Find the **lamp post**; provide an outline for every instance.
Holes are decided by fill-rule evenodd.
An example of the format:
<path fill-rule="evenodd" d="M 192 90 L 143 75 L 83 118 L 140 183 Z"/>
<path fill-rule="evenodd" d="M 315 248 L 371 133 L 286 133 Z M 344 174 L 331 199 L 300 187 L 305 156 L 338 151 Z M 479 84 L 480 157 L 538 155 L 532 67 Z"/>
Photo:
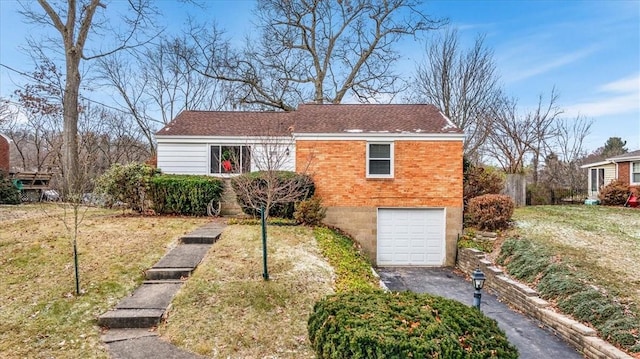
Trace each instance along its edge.
<path fill-rule="evenodd" d="M 471 275 L 472 283 L 475 290 L 474 297 L 473 306 L 480 310 L 481 298 L 481 292 L 480 292 L 483 287 L 486 278 L 483 272 L 478 268 L 476 268 Z"/>

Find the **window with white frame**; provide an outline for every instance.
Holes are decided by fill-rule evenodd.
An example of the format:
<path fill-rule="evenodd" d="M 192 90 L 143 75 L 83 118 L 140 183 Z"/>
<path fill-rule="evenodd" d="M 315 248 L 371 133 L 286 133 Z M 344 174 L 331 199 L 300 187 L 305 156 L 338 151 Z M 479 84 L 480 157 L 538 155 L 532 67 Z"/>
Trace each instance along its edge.
<path fill-rule="evenodd" d="M 630 168 L 631 166 L 631 173 L 630 177 L 631 179 L 631 183 L 638 184 L 640 184 L 640 161 L 636 161 L 638 162 L 632 162 Z"/>
<path fill-rule="evenodd" d="M 394 158 L 393 143 L 367 143 L 367 154 L 366 173 L 368 178 L 393 178 L 394 169 L 393 156 Z"/>
<path fill-rule="evenodd" d="M 251 168 L 251 150 L 250 146 L 238 145 L 210 145 L 210 173 L 215 174 L 237 174 L 250 172 Z"/>

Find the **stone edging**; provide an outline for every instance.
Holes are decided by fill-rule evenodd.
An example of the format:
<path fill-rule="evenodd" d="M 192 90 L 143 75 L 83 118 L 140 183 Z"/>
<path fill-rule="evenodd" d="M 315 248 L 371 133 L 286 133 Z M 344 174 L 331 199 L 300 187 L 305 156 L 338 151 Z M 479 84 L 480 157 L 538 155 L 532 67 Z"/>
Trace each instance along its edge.
<path fill-rule="evenodd" d="M 539 297 L 537 292 L 525 285 L 513 280 L 506 275 L 490 261 L 486 259 L 486 254 L 476 249 L 466 248 L 459 248 L 456 266 L 466 273 L 470 273 L 477 268 L 484 272 L 487 278 L 484 286 L 493 291 L 500 300 L 521 311 L 527 315 L 536 319 L 554 330 L 557 334 L 583 354 L 585 358 L 594 359 L 610 358 L 615 359 L 633 359 L 632 357 L 609 343 L 598 337 L 595 330 L 583 324 L 553 310 L 549 302 Z"/>

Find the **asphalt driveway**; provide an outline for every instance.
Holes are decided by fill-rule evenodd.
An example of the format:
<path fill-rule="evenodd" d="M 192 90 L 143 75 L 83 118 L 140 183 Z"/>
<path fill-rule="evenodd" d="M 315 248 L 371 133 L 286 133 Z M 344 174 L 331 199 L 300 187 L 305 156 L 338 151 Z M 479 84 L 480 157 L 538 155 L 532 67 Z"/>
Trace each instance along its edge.
<path fill-rule="evenodd" d="M 512 310 L 504 304 L 498 301 L 495 296 L 483 291 L 481 303 L 481 310 L 488 316 L 496 320 L 501 329 L 505 331 L 509 341 L 519 349 L 520 359 L 564 358 L 562 359 L 584 358 L 576 350 L 537 321 Z M 473 289 L 470 281 L 466 280 L 449 268 L 412 268 L 386 267 L 388 268 L 376 268 L 382 280 L 391 291 L 402 291 L 407 290 L 419 293 L 427 293 L 457 300 L 468 305 L 472 305 L 473 299 Z"/>

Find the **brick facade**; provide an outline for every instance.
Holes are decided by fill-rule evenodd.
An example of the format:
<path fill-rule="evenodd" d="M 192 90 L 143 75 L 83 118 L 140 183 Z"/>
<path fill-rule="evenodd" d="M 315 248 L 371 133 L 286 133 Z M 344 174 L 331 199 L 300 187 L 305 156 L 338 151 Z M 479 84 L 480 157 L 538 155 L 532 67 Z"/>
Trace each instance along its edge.
<path fill-rule="evenodd" d="M 313 176 L 316 186 L 316 193 L 322 200 L 327 209 L 326 223 L 341 228 L 358 240 L 364 251 L 375 264 L 377 248 L 377 209 L 381 207 L 385 208 L 402 207 L 444 208 L 446 213 L 446 265 L 454 266 L 457 236 L 462 230 L 462 191 L 463 181 L 462 156 L 463 146 L 462 141 L 441 141 L 399 140 L 394 142 L 394 179 L 374 179 L 366 178 L 366 141 L 349 141 L 333 140 L 321 141 L 299 140 L 296 143 L 296 171 L 308 173 Z"/>
<path fill-rule="evenodd" d="M 0 171 L 9 172 L 10 168 L 10 148 L 8 140 L 4 137 L 5 136 L 0 135 Z"/>
<path fill-rule="evenodd" d="M 617 179 L 625 183 L 626 184 L 630 184 L 630 162 L 621 162 L 617 164 Z"/>
<path fill-rule="evenodd" d="M 631 192 L 632 190 L 636 195 L 640 195 L 640 186 L 636 185 L 631 185 L 631 177 L 630 179 L 631 171 L 631 162 L 621 162 L 617 164 L 617 178 L 621 181 L 628 185 Z"/>

